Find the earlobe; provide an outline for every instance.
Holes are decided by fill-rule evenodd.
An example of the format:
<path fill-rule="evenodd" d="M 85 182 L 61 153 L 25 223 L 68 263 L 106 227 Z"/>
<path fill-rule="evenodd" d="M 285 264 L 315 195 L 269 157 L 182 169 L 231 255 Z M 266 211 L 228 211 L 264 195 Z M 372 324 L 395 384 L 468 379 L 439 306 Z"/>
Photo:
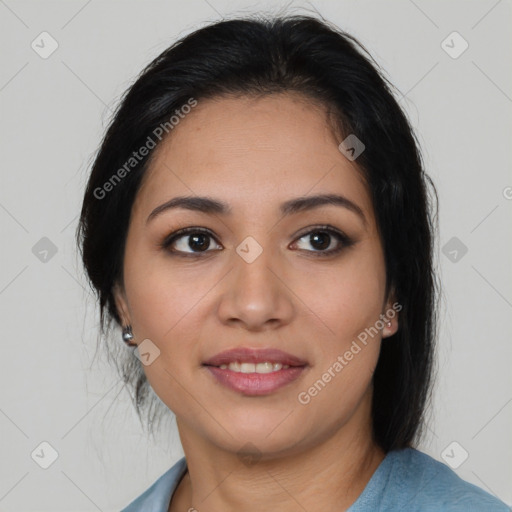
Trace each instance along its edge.
<path fill-rule="evenodd" d="M 393 335 L 398 331 L 399 325 L 399 312 L 402 308 L 400 304 L 396 300 L 395 296 L 394 287 L 389 295 L 389 298 L 386 304 L 384 314 L 384 318 L 385 324 L 382 335 L 384 339 Z"/>
<path fill-rule="evenodd" d="M 383 330 L 382 338 L 387 338 L 393 335 L 397 332 L 398 328 L 398 316 L 396 316 L 388 321 L 387 321 Z"/>

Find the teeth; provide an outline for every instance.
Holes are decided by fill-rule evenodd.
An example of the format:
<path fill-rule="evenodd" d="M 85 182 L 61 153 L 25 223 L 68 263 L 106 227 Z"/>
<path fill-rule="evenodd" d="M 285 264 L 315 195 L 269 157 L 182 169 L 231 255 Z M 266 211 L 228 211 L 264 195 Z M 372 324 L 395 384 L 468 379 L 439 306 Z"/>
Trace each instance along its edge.
<path fill-rule="evenodd" d="M 223 364 L 218 367 L 223 370 L 228 369 L 235 372 L 246 373 L 257 373 L 264 374 L 278 371 L 282 369 L 286 369 L 289 368 L 289 365 L 283 365 L 280 363 L 265 362 L 254 364 L 256 363 L 240 362 L 232 362 L 228 364 L 230 365 Z"/>
<path fill-rule="evenodd" d="M 237 372 L 241 372 L 241 365 L 237 362 L 233 362 L 228 365 L 229 370 Z"/>

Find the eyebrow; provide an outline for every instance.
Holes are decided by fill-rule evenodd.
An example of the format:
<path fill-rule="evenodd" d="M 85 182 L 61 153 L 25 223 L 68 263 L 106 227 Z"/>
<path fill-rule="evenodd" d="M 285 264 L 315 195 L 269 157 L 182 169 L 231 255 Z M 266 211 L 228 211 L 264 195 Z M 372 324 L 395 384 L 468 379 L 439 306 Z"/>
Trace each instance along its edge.
<path fill-rule="evenodd" d="M 359 216 L 366 226 L 366 218 L 361 208 L 356 204 L 344 196 L 336 194 L 319 194 L 321 195 L 299 197 L 287 201 L 281 204 L 280 209 L 282 215 L 287 216 L 297 213 L 314 209 L 327 205 L 332 205 L 346 208 Z M 232 209 L 228 204 L 210 197 L 200 196 L 180 196 L 172 199 L 158 206 L 151 212 L 146 221 L 146 224 L 165 211 L 172 209 L 180 208 L 208 214 L 228 215 L 232 215 Z"/>

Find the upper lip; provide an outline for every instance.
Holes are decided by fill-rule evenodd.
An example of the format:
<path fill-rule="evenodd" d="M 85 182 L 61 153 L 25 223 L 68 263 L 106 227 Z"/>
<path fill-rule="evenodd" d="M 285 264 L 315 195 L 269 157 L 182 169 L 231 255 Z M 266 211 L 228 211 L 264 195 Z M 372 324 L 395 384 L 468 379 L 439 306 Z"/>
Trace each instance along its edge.
<path fill-rule="evenodd" d="M 278 349 L 254 349 L 241 347 L 224 351 L 217 354 L 203 363 L 203 365 L 218 366 L 236 361 L 240 362 L 259 363 L 267 362 L 280 363 L 284 365 L 295 366 L 306 366 L 307 362 L 297 357 Z"/>

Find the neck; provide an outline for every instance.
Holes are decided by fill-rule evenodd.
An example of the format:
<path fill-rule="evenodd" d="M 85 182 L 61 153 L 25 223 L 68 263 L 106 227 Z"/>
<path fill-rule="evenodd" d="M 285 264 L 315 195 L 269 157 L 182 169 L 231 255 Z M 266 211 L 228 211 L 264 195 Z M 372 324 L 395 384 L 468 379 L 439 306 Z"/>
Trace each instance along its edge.
<path fill-rule="evenodd" d="M 201 512 L 224 510 L 243 510 L 247 512 L 278 509 L 283 512 L 302 510 L 320 510 L 324 512 L 345 511 L 355 502 L 386 455 L 372 439 L 369 418 L 371 400 L 365 400 L 348 422 L 332 434 L 306 448 L 296 449 L 293 453 L 277 456 L 262 454 L 261 459 L 245 464 L 237 454 L 214 445 L 177 420 L 180 435 L 187 461 L 188 471 L 180 483 L 175 493 L 169 510 L 197 510 Z"/>

